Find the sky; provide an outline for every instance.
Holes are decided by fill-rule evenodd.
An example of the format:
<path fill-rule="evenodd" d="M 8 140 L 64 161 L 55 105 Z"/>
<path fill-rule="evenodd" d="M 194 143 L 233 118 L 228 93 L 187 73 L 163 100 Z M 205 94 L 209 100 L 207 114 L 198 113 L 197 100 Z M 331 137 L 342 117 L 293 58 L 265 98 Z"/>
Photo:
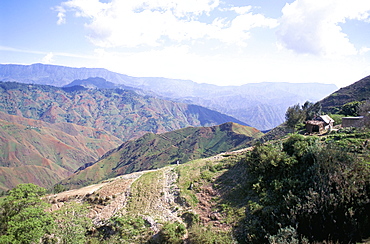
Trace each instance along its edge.
<path fill-rule="evenodd" d="M 370 0 L 364 0 L 185 0 L 0 0 L 0 64 L 26 64 L 39 63 L 61 65 L 73 67 L 86 67 L 105 68 L 112 71 L 138 77 L 161 77 L 190 80 L 200 83 L 206 83 L 224 86 L 261 82 L 314 82 L 335 84 L 339 87 L 344 87 L 370 74 Z"/>

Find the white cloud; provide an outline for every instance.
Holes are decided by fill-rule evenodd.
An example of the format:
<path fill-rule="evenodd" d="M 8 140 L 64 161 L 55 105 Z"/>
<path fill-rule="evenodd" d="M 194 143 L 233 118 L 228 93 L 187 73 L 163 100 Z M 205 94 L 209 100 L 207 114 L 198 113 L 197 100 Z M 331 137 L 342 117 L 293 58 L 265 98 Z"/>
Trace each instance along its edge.
<path fill-rule="evenodd" d="M 212 15 L 213 11 L 217 11 L 221 3 L 217 0 L 129 0 L 125 1 L 117 0 L 113 0 L 109 3 L 102 3 L 97 0 L 70 0 L 61 4 L 57 9 L 60 9 L 59 13 L 63 18 L 57 21 L 63 24 L 66 11 L 71 11 L 75 12 L 76 16 L 88 18 L 88 22 L 84 25 L 88 30 L 88 38 L 94 45 L 105 48 L 110 47 L 118 47 L 159 46 L 170 43 L 175 45 L 184 44 L 188 41 L 201 41 L 213 39 L 230 44 L 237 44 L 243 46 L 250 35 L 249 31 L 253 28 L 261 27 L 274 28 L 277 24 L 276 20 L 268 18 L 260 14 L 254 14 L 250 12 L 251 6 L 239 7 L 232 7 L 228 10 L 238 14 L 231 18 L 226 18 L 221 21 Z"/>
<path fill-rule="evenodd" d="M 245 14 L 251 11 L 252 7 L 253 6 L 245 6 L 241 7 L 231 7 L 230 10 L 232 10 L 236 12 L 238 14 Z"/>
<path fill-rule="evenodd" d="M 310 82 L 335 83 L 340 87 L 350 84 L 364 77 L 369 74 L 364 74 L 364 69 L 368 70 L 369 62 L 365 61 L 360 58 L 346 57 L 344 61 L 341 59 L 324 59 L 317 56 L 295 55 L 294 53 L 284 50 L 277 52 L 272 51 L 269 55 L 261 55 L 258 53 L 240 55 L 234 52 L 203 55 L 192 52 L 191 46 L 181 45 L 161 49 L 142 52 L 113 52 L 109 50 L 99 49 L 95 50 L 96 56 L 95 67 L 103 67 L 116 72 L 139 77 L 147 76 L 150 77 L 162 77 L 193 80 L 200 83 L 202 82 L 220 85 L 240 85 L 248 83 L 265 81 L 272 82 L 278 81 L 283 82 Z"/>
<path fill-rule="evenodd" d="M 67 23 L 66 22 L 66 18 L 65 20 L 66 16 L 66 11 L 63 7 L 59 6 L 58 6 L 54 8 L 53 9 L 58 12 L 57 17 L 58 17 L 57 24 L 59 25 Z"/>
<path fill-rule="evenodd" d="M 363 55 L 364 54 L 365 54 L 370 51 L 370 48 L 368 47 L 362 47 L 361 49 L 360 47 L 359 54 Z"/>
<path fill-rule="evenodd" d="M 50 64 L 54 62 L 54 54 L 51 52 L 49 52 L 49 53 L 45 55 L 42 59 L 42 63 L 46 64 Z"/>
<path fill-rule="evenodd" d="M 277 35 L 279 41 L 282 46 L 288 49 L 293 50 L 298 53 L 305 53 L 323 56 L 333 56 L 354 55 L 358 52 L 347 36 L 342 30 L 339 24 L 344 24 L 348 19 L 364 20 L 368 20 L 370 8 L 370 1 L 362 0 L 297 0 L 290 4 L 286 4 L 282 11 L 283 15 L 280 20 L 280 26 Z"/>

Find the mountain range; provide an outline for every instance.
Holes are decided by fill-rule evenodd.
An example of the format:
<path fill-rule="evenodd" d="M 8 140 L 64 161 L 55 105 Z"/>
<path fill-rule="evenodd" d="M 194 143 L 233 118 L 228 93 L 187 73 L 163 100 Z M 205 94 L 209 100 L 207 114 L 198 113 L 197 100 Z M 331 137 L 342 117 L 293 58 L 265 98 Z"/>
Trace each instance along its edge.
<path fill-rule="evenodd" d="M 86 243 L 296 243 L 365 243 L 369 238 L 370 183 L 369 156 L 369 132 L 366 128 L 338 130 L 319 136 L 294 134 L 289 136 L 284 123 L 266 134 L 234 118 L 201 106 L 180 102 L 182 98 L 167 100 L 155 91 L 129 84 L 118 84 L 99 75 L 60 83 L 59 87 L 32 83 L 0 82 L 0 189 L 2 197 L 0 203 L 0 242 L 13 243 L 25 235 L 39 234 L 38 241 L 71 243 L 76 240 Z M 324 112 L 337 112 L 347 102 L 368 100 L 370 96 L 370 76 L 319 100 Z M 223 94 L 231 100 L 216 97 L 222 101 L 244 100 L 243 96 L 227 92 Z M 44 195 L 45 190 L 34 185 L 18 183 L 33 183 L 50 189 L 52 194 Z M 264 92 L 271 88 L 264 83 L 265 87 Z M 66 76 L 70 70 L 65 68 Z M 46 75 L 45 82 L 51 77 Z"/>
<path fill-rule="evenodd" d="M 169 101 L 154 97 L 139 95 L 134 91 L 117 88 L 113 89 L 90 89 L 80 86 L 76 86 L 60 88 L 46 85 L 28 84 L 9 82 L 0 82 L 0 189 L 6 190 L 24 182 L 31 182 L 46 187 L 50 187 L 70 175 L 83 165 L 93 163 L 108 151 L 117 147 L 125 141 L 140 137 L 147 133 L 161 133 L 175 130 L 191 126 L 211 126 L 229 122 L 244 123 L 229 116 L 199 106 Z"/>
<path fill-rule="evenodd" d="M 293 104 L 300 103 L 307 101 L 315 102 L 323 98 L 337 89 L 335 85 L 330 84 L 310 83 L 288 83 L 284 82 L 276 83 L 267 82 L 246 84 L 241 86 L 219 86 L 207 84 L 201 84 L 188 80 L 184 80 L 153 77 L 134 77 L 109 71 L 105 69 L 97 68 L 74 68 L 61 66 L 40 64 L 24 65 L 2 64 L 0 67 L 0 80 L 5 81 L 15 81 L 25 83 L 31 83 L 58 86 L 60 87 L 72 84 L 76 84 L 76 80 L 85 80 L 83 85 L 89 87 L 97 86 L 97 82 L 85 81 L 90 78 L 101 78 L 106 81 L 99 82 L 98 88 L 110 88 L 114 87 L 127 89 L 128 87 L 141 91 L 143 95 L 154 95 L 161 98 L 198 105 L 229 115 L 253 127 L 263 130 L 267 130 L 275 127 L 283 122 L 286 109 Z"/>
<path fill-rule="evenodd" d="M 10 82 L 0 82 L 0 111 L 10 114 L 32 119 L 40 120 L 51 123 L 55 123 L 64 122 L 101 129 L 108 132 L 124 141 L 141 136 L 148 132 L 159 133 L 170 131 L 190 126 L 208 126 L 220 124 L 227 122 L 244 123 L 229 116 L 195 105 L 175 102 L 161 99 L 149 96 L 142 96 L 131 90 L 115 89 L 89 89 L 79 86 L 61 88 L 44 85 L 26 84 Z"/>
<path fill-rule="evenodd" d="M 65 77 L 76 77 L 82 70 L 88 78 L 79 77 L 71 82 L 61 79 L 60 87 L 12 82 L 0 82 L 0 110 L 1 142 L 0 169 L 2 177 L 0 181 L 0 189 L 7 190 L 22 182 L 31 182 L 48 187 L 66 178 L 64 183 L 74 187 L 117 175 L 161 166 L 178 161 L 181 162 L 230 150 L 261 136 L 261 133 L 239 120 L 212 110 L 196 105 L 166 100 L 155 94 L 160 88 L 145 90 L 145 85 L 134 87 L 134 78 L 110 72 L 103 69 L 81 69 L 37 64 L 29 66 L 1 65 L 2 77 L 10 77 L 14 72 L 14 67 L 18 67 L 20 72 L 27 68 L 29 73 L 17 75 L 22 82 L 52 83 L 65 72 Z M 338 106 L 342 103 L 358 99 L 354 96 L 367 96 L 367 85 L 370 79 L 367 77 L 350 86 L 339 90 L 321 101 L 323 107 Z M 91 72 L 119 77 L 127 77 L 128 85 L 117 84 L 100 77 L 90 77 Z M 100 177 L 80 179 L 81 175 L 89 175 L 88 171 L 98 167 L 103 160 L 110 168 L 99 173 Z M 237 87 L 224 87 L 224 96 L 242 102 L 244 97 L 238 95 L 232 96 L 233 92 Z M 305 87 L 301 85 L 280 83 L 281 88 L 295 92 Z M 262 91 L 266 92 L 274 86 L 263 83 L 254 86 L 250 83 L 249 90 L 257 94 L 259 87 L 266 86 Z M 227 122 L 233 122 L 228 131 L 209 127 L 219 125 Z M 149 142 L 160 144 L 166 152 L 154 150 Z M 200 84 L 204 87 L 211 87 L 203 93 L 212 94 L 217 86 Z M 273 116 L 273 113 L 265 115 L 256 108 L 253 117 Z M 107 158 L 116 158 L 108 155 L 121 155 L 119 161 L 107 162 Z M 174 134 L 162 134 L 176 130 L 175 134 L 186 134 L 173 140 Z M 184 94 L 200 93 L 195 87 L 192 92 L 184 88 Z M 177 151 L 171 147 L 179 142 L 183 147 Z M 238 145 L 233 140 L 240 140 L 241 134 L 244 139 Z M 153 80 L 160 84 L 161 78 L 147 78 Z M 53 77 L 50 72 L 55 69 L 59 70 Z M 270 97 L 279 100 L 271 90 Z M 235 128 L 239 128 L 244 133 L 235 133 Z M 30 76 L 39 68 L 39 75 Z M 228 103 L 229 109 L 234 108 L 233 103 Z M 139 158 L 140 162 L 137 166 L 134 162 Z M 21 80 L 27 76 L 32 77 L 28 80 Z M 207 129 L 194 129 L 197 127 L 206 127 Z M 186 82 L 196 87 L 196 83 Z M 207 133 L 206 140 L 201 136 Z M 338 102 L 331 105 L 333 99 Z M 337 100 L 339 96 L 346 98 Z M 190 152 L 184 154 L 179 151 Z M 176 86 L 181 87 L 180 82 Z"/>

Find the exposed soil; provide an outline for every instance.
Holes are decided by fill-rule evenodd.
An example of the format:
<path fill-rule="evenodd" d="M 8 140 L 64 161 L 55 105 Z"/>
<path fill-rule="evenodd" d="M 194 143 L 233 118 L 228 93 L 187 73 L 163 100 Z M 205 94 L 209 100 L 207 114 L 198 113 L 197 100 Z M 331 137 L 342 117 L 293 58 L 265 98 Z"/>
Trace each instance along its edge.
<path fill-rule="evenodd" d="M 63 206 L 65 201 L 76 200 L 77 202 L 88 201 L 96 201 L 89 215 L 90 218 L 93 218 L 93 222 L 96 224 L 113 216 L 118 211 L 123 208 L 126 204 L 127 197 L 129 194 L 131 184 L 142 175 L 149 171 L 142 171 L 120 176 L 98 184 L 92 185 L 78 189 L 68 191 L 53 195 L 49 195 L 48 198 L 52 204 L 51 211 L 57 210 Z"/>
<path fill-rule="evenodd" d="M 150 224 L 153 231 L 158 232 L 162 222 L 179 222 L 185 224 L 181 217 L 183 213 L 192 212 L 198 215 L 200 220 L 203 225 L 210 225 L 215 227 L 220 230 L 229 230 L 231 226 L 224 222 L 225 217 L 217 207 L 218 200 L 222 194 L 216 190 L 211 182 L 204 181 L 196 183 L 197 192 L 196 196 L 199 202 L 193 209 L 184 198 L 180 196 L 180 189 L 176 183 L 179 177 L 175 169 L 177 165 L 154 170 L 144 171 L 120 176 L 97 184 L 48 196 L 49 200 L 52 204 L 51 211 L 54 211 L 62 207 L 66 201 L 87 202 L 91 203 L 91 210 L 89 216 L 96 225 L 102 224 L 113 216 L 119 212 L 125 215 L 127 203 L 130 197 L 131 185 L 144 174 L 150 171 L 154 171 L 158 172 L 157 181 L 158 189 L 150 195 L 151 200 L 147 199 L 147 204 L 140 214 Z M 247 150 L 252 150 L 249 148 L 233 152 L 228 152 L 206 159 L 213 161 L 219 161 L 226 157 L 222 154 L 228 155 L 244 153 Z"/>
<path fill-rule="evenodd" d="M 209 184 L 205 184 L 200 187 L 200 191 L 196 195 L 199 202 L 195 209 L 194 208 L 195 211 L 199 216 L 201 222 L 206 226 L 211 224 L 212 226 L 225 230 L 231 228 L 227 224 L 221 223 L 224 218 L 220 212 L 215 208 L 216 204 L 216 199 L 217 199 L 219 195 L 217 191 L 213 188 L 212 183 L 207 183 Z"/>

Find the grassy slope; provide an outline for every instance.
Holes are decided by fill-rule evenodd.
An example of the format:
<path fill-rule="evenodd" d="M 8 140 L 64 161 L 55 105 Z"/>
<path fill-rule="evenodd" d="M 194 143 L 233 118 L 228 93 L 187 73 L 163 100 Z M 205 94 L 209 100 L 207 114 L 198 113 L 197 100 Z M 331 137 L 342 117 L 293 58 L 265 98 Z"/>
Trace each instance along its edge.
<path fill-rule="evenodd" d="M 207 127 L 190 127 L 171 132 L 160 134 L 147 134 L 136 140 L 129 141 L 124 143 L 118 148 L 105 156 L 97 163 L 79 172 L 64 180 L 62 183 L 73 187 L 90 184 L 105 179 L 137 171 L 149 169 L 155 169 L 170 164 L 186 162 L 190 160 L 206 157 L 230 150 L 246 143 L 262 135 L 262 133 L 253 128 L 231 123 L 227 123 L 219 126 Z"/>
<path fill-rule="evenodd" d="M 179 222 L 187 226 L 187 235 L 203 239 L 195 243 L 232 243 L 233 239 L 231 233 L 242 219 L 244 214 L 243 197 L 240 190 L 243 180 L 243 167 L 236 163 L 243 157 L 244 152 L 228 154 L 222 154 L 208 158 L 193 160 L 183 164 L 167 166 L 157 170 L 142 173 L 141 177 L 133 176 L 138 173 L 123 176 L 103 181 L 99 188 L 91 192 L 91 186 L 50 196 L 48 201 L 56 203 L 53 208 L 58 208 L 59 201 L 78 201 L 97 198 L 111 200 L 103 200 L 100 204 L 98 201 L 90 202 L 90 209 L 94 209 L 90 216 L 93 220 L 101 210 L 110 208 L 110 204 L 115 206 L 115 216 L 144 218 L 151 221 L 152 229 L 147 228 L 147 236 L 153 235 L 153 229 L 160 228 L 165 222 Z M 116 200 L 121 201 L 123 195 L 129 196 L 117 205 Z M 136 179 L 128 189 L 128 183 L 132 178 Z M 120 243 L 113 240 L 101 243 Z M 118 185 L 123 189 L 118 193 Z M 190 184 L 194 187 L 189 188 Z M 133 239 L 139 238 L 132 236 Z"/>
<path fill-rule="evenodd" d="M 130 188 L 125 187 L 123 191 L 117 192 L 118 187 L 113 187 L 123 180 L 123 176 L 105 181 L 104 185 L 91 196 L 112 200 L 105 201 L 104 205 L 108 206 L 94 207 L 95 210 L 101 208 L 108 207 L 117 199 L 121 199 L 121 195 L 128 196 L 125 202 L 120 202 L 119 209 L 115 208 L 115 215 L 124 218 L 134 216 L 151 220 L 151 226 L 159 229 L 163 223 L 176 221 L 184 224 L 187 228 L 187 238 L 196 243 L 233 243 L 237 240 L 243 242 L 246 233 L 243 232 L 246 206 L 248 202 L 248 193 L 245 188 L 247 163 L 244 159 L 246 151 L 252 148 L 248 148 L 235 152 L 224 153 L 207 158 L 192 160 L 183 164 L 167 166 L 163 168 L 149 172 L 145 172 L 133 182 Z M 368 147 L 363 147 L 368 139 L 368 133 L 360 132 L 356 134 L 336 134 L 319 137 L 323 140 L 330 141 L 334 140 L 356 152 L 361 149 L 361 155 L 366 157 L 368 163 Z M 69 200 L 84 198 L 76 195 L 76 191 L 69 191 Z M 147 236 L 152 235 L 153 228 L 147 228 Z M 107 240 L 101 243 L 117 243 L 113 241 Z M 131 179 L 130 175 L 125 175 L 126 180 Z"/>
<path fill-rule="evenodd" d="M 349 102 L 358 101 L 362 101 L 366 100 L 370 98 L 370 76 L 368 76 L 346 87 L 340 89 L 324 99 L 320 101 L 322 105 L 323 111 L 333 113 L 337 112 L 343 105 Z"/>

